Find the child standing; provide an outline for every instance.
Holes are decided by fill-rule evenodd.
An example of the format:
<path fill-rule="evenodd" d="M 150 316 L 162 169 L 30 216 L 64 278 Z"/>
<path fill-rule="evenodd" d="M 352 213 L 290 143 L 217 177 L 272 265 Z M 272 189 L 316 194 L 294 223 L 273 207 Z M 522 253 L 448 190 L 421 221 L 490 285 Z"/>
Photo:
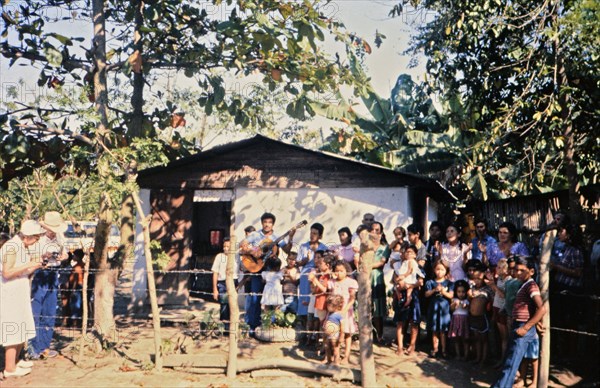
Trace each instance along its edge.
<path fill-rule="evenodd" d="M 344 335 L 345 347 L 344 357 L 341 363 L 348 363 L 350 355 L 352 335 L 356 332 L 358 328 L 355 320 L 353 307 L 356 297 L 356 292 L 358 289 L 358 284 L 356 280 L 347 276 L 351 269 L 350 265 L 346 262 L 339 261 L 334 264 L 334 272 L 328 286 L 332 295 L 341 295 L 344 300 L 344 305 L 341 311 L 343 317 L 342 326 Z"/>
<path fill-rule="evenodd" d="M 261 304 L 264 307 L 265 311 L 276 310 L 283 304 L 283 295 L 281 282 L 283 278 L 283 271 L 280 270 L 281 266 L 281 260 L 277 258 L 271 258 L 266 264 L 266 269 L 261 275 L 263 280 L 266 284 L 264 288 L 261 300 Z"/>
<path fill-rule="evenodd" d="M 508 258 L 508 271 L 510 276 L 505 285 L 505 302 L 503 312 L 507 317 L 507 332 L 508 334 L 512 333 L 512 325 L 513 319 L 512 315 L 513 311 L 513 307 L 517 293 L 523 283 L 517 277 L 515 257 L 512 256 Z M 534 340 L 530 342 L 521 363 L 520 370 L 520 374 L 519 378 L 525 383 L 525 379 L 528 366 L 532 365 L 532 384 L 528 385 L 533 387 L 537 386 L 538 372 L 539 346 L 539 337 L 536 331 Z M 499 364 L 503 365 L 504 360 L 503 358 Z"/>
<path fill-rule="evenodd" d="M 454 339 L 454 345 L 457 360 L 467 360 L 469 355 L 469 345 L 468 341 L 469 335 L 469 327 L 468 323 L 469 307 L 470 303 L 468 299 L 469 284 L 464 280 L 459 280 L 454 285 L 454 297 L 452 300 L 450 307 L 452 314 L 451 322 L 449 328 L 449 338 Z M 464 351 L 464 356 L 461 356 L 460 347 L 462 347 Z"/>
<path fill-rule="evenodd" d="M 312 329 L 315 331 L 319 331 L 325 321 L 327 314 L 327 294 L 329 281 L 331 280 L 331 262 L 329 258 L 320 257 L 315 263 L 318 273 L 311 272 L 309 275 L 309 281 L 311 284 L 311 290 L 315 298 L 314 311 L 314 324 Z"/>
<path fill-rule="evenodd" d="M 439 346 L 441 341 L 441 353 L 442 357 L 447 357 L 446 349 L 447 335 L 451 318 L 450 313 L 450 305 L 449 301 L 453 298 L 452 283 L 447 278 L 449 270 L 448 266 L 443 260 L 439 260 L 434 263 L 433 268 L 434 278 L 426 282 L 425 289 L 425 297 L 429 299 L 427 326 L 427 330 L 432 333 L 432 349 L 430 353 L 430 357 L 437 357 Z"/>
<path fill-rule="evenodd" d="M 415 259 L 417 255 L 417 250 L 416 246 L 412 245 L 407 247 L 404 253 L 405 258 L 402 263 L 413 261 L 415 274 L 400 280 L 395 288 L 393 305 L 395 314 L 393 320 L 396 325 L 396 332 L 398 348 L 395 354 L 400 355 L 402 351 L 403 341 L 403 333 L 406 332 L 410 323 L 410 344 L 406 351 L 405 355 L 411 355 L 414 350 L 418 333 L 418 326 L 421 319 L 421 311 L 419 297 L 419 290 L 423 284 L 424 273 L 419 268 Z M 397 266 L 397 270 L 402 271 L 401 266 Z M 414 283 L 410 279 L 414 277 Z"/>
<path fill-rule="evenodd" d="M 85 265 L 84 260 L 85 254 L 82 249 L 77 249 L 73 252 L 72 271 L 69 277 L 66 286 L 66 295 L 68 298 L 68 306 L 65 316 L 69 316 L 67 323 L 67 327 L 79 326 L 81 321 L 83 301 L 82 293 L 84 272 Z"/>
<path fill-rule="evenodd" d="M 494 366 L 500 367 L 505 356 L 507 344 L 507 316 L 504 310 L 506 284 L 511 278 L 508 267 L 507 259 L 503 258 L 497 262 L 496 272 L 497 278 L 495 282 L 492 275 L 484 279 L 486 284 L 490 286 L 494 293 L 492 322 L 496 324 L 501 342 L 501 357 L 499 362 Z"/>
<path fill-rule="evenodd" d="M 298 291 L 299 272 L 296 266 L 297 252 L 290 252 L 287 258 L 287 266 L 284 268 L 283 273 L 282 287 L 285 306 L 284 312 L 297 313 L 298 301 Z"/>
<path fill-rule="evenodd" d="M 510 338 L 507 349 L 507 356 L 503 366 L 502 374 L 499 380 L 498 379 L 492 387 L 503 387 L 512 386 L 515 378 L 516 373 L 525 354 L 530 345 L 535 342 L 537 335 L 536 330 L 536 326 L 542 319 L 546 311 L 542 300 L 540 291 L 538 286 L 533 279 L 535 263 L 524 257 L 520 257 L 516 259 L 516 277 L 523 282 L 517 293 L 513 307 L 512 315 L 514 320 Z"/>
<path fill-rule="evenodd" d="M 326 364 L 340 365 L 340 338 L 343 330 L 342 323 L 344 319 L 342 312 L 344 305 L 344 298 L 340 295 L 329 295 L 326 300 L 326 304 L 328 313 L 326 320 L 324 324 L 326 351 Z"/>
<path fill-rule="evenodd" d="M 507 319 L 507 332 L 510 333 L 512 324 L 512 312 L 514 303 L 518 290 L 522 284 L 520 280 L 516 276 L 516 266 L 515 257 L 510 256 L 507 260 L 507 271 L 510 276 L 505 283 L 505 303 L 502 312 L 506 315 Z"/>
<path fill-rule="evenodd" d="M 325 251 L 323 250 L 315 250 L 313 260 L 314 266 L 308 273 L 307 277 L 308 287 L 310 292 L 308 301 L 306 331 L 310 333 L 307 337 L 305 345 L 307 347 L 314 345 L 312 344 L 318 345 L 318 335 L 316 334 L 320 331 L 319 320 L 315 313 L 315 306 L 316 296 L 313 287 L 312 279 L 318 278 L 320 274 L 319 268 L 323 260 Z"/>
<path fill-rule="evenodd" d="M 473 270 L 472 287 L 469 291 L 470 306 L 469 307 L 469 325 L 474 342 L 474 346 L 476 357 L 473 363 L 480 363 L 482 366 L 487 357 L 488 347 L 487 338 L 490 327 L 487 315 L 487 308 L 493 297 L 493 292 L 490 287 L 485 285 L 484 279 L 484 275 L 486 271 L 486 266 L 482 263 L 478 263 Z"/>

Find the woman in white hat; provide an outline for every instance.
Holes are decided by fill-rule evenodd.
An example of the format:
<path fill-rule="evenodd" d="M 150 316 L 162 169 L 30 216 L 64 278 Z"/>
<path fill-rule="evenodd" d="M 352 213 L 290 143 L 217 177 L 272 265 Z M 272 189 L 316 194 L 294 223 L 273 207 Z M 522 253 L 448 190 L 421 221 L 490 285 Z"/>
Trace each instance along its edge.
<path fill-rule="evenodd" d="M 33 261 L 30 255 L 29 248 L 36 243 L 45 231 L 39 223 L 32 220 L 22 222 L 20 233 L 4 244 L 0 250 L 0 268 L 2 275 L 0 279 L 0 343 L 5 349 L 5 362 L 4 377 L 23 376 L 31 372 L 32 362 L 17 360 L 25 342 L 35 336 L 35 329 L 30 300 L 30 289 L 29 278 L 42 264 L 41 260 Z"/>
<path fill-rule="evenodd" d="M 36 271 L 33 277 L 31 287 L 32 293 L 31 304 L 36 330 L 36 337 L 29 342 L 28 352 L 31 359 L 48 358 L 55 357 L 58 353 L 50 348 L 51 341 L 54 333 L 56 310 L 59 284 L 58 279 L 58 272 L 55 267 L 60 266 L 61 261 L 68 259 L 68 253 L 63 249 L 64 235 L 67 225 L 59 213 L 55 211 L 45 212 L 44 218 L 40 223 L 45 230 L 45 235 L 39 240 L 39 254 L 42 259 L 49 262 L 47 268 Z"/>

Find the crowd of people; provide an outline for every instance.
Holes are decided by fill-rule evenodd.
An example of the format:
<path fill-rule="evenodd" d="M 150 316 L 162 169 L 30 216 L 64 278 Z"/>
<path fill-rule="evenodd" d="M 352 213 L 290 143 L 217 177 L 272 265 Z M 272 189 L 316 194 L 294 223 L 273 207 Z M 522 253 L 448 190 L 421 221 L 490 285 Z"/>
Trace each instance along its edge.
<path fill-rule="evenodd" d="M 354 232 L 346 225 L 337 230 L 339 243 L 323 244 L 324 226 L 318 222 L 311 225 L 308 241 L 294 245 L 295 227 L 279 238 L 274 232 L 276 216 L 266 212 L 261 218 L 261 229 L 247 227 L 238 253 L 260 264 L 258 270 L 249 271 L 237 259 L 234 268 L 235 285 L 245 287 L 245 320 L 252 334 L 262 324 L 261 313 L 276 310 L 295 313 L 299 327 L 301 346 L 315 348 L 326 363 L 348 364 L 352 345 L 358 331 L 356 313 L 358 289 L 357 274 L 365 270 L 363 260 L 369 254 L 372 259 L 370 277 L 373 336 L 375 344 L 394 347 L 398 356 L 412 355 L 419 346 L 432 357 L 445 359 L 451 356 L 481 364 L 490 361 L 490 353 L 498 355 L 496 367 L 503 371 L 497 386 L 506 386 L 518 375 L 524 383 L 528 366 L 533 364 L 533 385 L 537 379 L 535 363 L 539 355 L 539 333 L 544 333 L 540 323 L 544 310 L 536 281 L 540 243 L 528 246 L 518 241 L 516 226 L 509 222 L 500 223 L 496 237 L 489 235 L 487 222 L 481 218 L 475 222 L 476 236 L 468 242 L 461 226 L 454 224 L 444 226 L 436 220 L 430 224 L 427 241 L 422 226 L 417 224 L 394 228 L 389 242 L 382 223 L 367 212 Z M 51 347 L 58 305 L 63 305 L 64 324 L 74 324 L 81 316 L 84 251 L 66 252 L 62 238 L 66 225 L 59 212 L 47 212 L 40 221 L 25 220 L 16 236 L 0 235 L 0 341 L 5 353 L 4 377 L 22 376 L 31 372 L 35 360 L 54 357 L 57 353 Z M 552 290 L 581 293 L 584 285 L 584 259 L 577 231 L 565 214 L 558 212 L 551 226 L 558 230 L 551 254 Z M 213 296 L 221 305 L 221 320 L 230 321 L 225 282 L 228 252 L 233 248 L 226 238 L 223 253 L 216 256 L 213 266 Z M 396 340 L 389 344 L 383 336 L 384 323 L 392 311 Z M 417 344 L 423 322 L 429 344 Z M 57 269 L 69 264 L 71 268 L 62 280 Z M 58 299 L 60 284 L 65 284 L 60 304 Z"/>
<path fill-rule="evenodd" d="M 475 223 L 475 237 L 467 241 L 461 226 L 454 224 L 445 226 L 436 221 L 429 225 L 429 238 L 424 242 L 424 228 L 417 224 L 394 228 L 392 240 L 388 242 L 383 226 L 372 214 L 365 214 L 354 234 L 347 225 L 338 230 L 339 244 L 322 243 L 324 228 L 319 222 L 310 226 L 309 240 L 299 245 L 292 243 L 296 231 L 292 229 L 278 244 L 283 254 L 274 253 L 266 259 L 260 271 L 249 273 L 240 265 L 241 276 L 247 279 L 245 320 L 252 333 L 261 323 L 260 312 L 277 309 L 297 314 L 300 345 L 316 349 L 325 362 L 337 364 L 348 363 L 352 341 L 358 331 L 355 309 L 358 288 L 357 275 L 362 270 L 362 257 L 370 251 L 374 256 L 370 277 L 373 336 L 375 344 L 393 346 L 399 356 L 411 355 L 416 349 L 422 322 L 425 326 L 429 343 L 423 346 L 430 357 L 469 360 L 480 365 L 491 361 L 490 352 L 497 356 L 495 367 L 503 372 L 495 386 L 511 386 L 516 377 L 525 383 L 529 365 L 533 365 L 531 386 L 537 384 L 537 360 L 539 356 L 539 334 L 545 330 L 540 323 L 545 312 L 536 278 L 538 273 L 540 245 L 529 246 L 517 240 L 517 230 L 514 224 L 505 221 L 498 226 L 497 238 L 489 234 L 487 222 L 479 218 Z M 583 284 L 583 257 L 575 229 L 563 213 L 557 213 L 551 227 L 558 228 L 550 264 L 554 289 L 581 292 Z M 240 245 L 239 254 L 263 257 L 266 243 L 277 239 L 274 229 L 276 217 L 266 212 L 261 219 L 261 230 L 247 229 L 247 235 Z M 388 317 L 388 308 L 392 309 L 396 332 L 395 342 L 388 344 L 383 337 L 384 320 Z M 224 286 L 225 274 L 219 275 L 215 271 L 214 284 L 215 297 L 226 293 Z M 214 269 L 226 262 L 226 255 L 216 257 Z M 227 299 L 221 297 L 222 313 L 226 310 Z M 221 319 L 229 320 L 228 312 L 221 315 Z"/>
<path fill-rule="evenodd" d="M 59 303 L 59 286 L 63 285 L 66 290 L 61 293 L 62 312 L 67 315 L 66 324 L 81 318 L 81 296 L 84 254 L 80 249 L 71 254 L 64 248 L 64 235 L 67 225 L 58 212 L 50 211 L 40 221 L 26 220 L 22 222 L 19 233 L 12 237 L 5 234 L 0 235 L 0 307 L 0 344 L 4 349 L 5 356 L 4 377 L 24 376 L 30 373 L 36 360 L 57 357 L 57 351 L 51 348 Z M 69 265 L 72 267 L 62 277 L 59 269 Z"/>

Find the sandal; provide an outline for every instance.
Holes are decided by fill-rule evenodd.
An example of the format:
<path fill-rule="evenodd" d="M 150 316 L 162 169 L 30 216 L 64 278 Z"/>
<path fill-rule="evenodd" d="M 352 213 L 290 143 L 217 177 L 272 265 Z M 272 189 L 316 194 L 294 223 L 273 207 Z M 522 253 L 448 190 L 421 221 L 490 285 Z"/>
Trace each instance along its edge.
<path fill-rule="evenodd" d="M 437 353 L 439 353 L 435 350 L 431 350 L 433 351 L 430 351 L 429 356 L 431 358 L 435 358 L 437 357 Z"/>

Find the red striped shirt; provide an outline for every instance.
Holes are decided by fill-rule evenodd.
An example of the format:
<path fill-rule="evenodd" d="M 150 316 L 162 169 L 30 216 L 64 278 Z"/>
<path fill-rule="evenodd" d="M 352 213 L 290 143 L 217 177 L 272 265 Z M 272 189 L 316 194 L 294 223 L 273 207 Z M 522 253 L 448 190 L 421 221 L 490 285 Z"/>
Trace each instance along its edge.
<path fill-rule="evenodd" d="M 541 295 L 538 286 L 533 279 L 530 279 L 521 286 L 517 293 L 514 304 L 513 311 L 513 320 L 520 322 L 526 322 L 534 315 L 537 308 L 533 298 L 537 295 Z"/>

